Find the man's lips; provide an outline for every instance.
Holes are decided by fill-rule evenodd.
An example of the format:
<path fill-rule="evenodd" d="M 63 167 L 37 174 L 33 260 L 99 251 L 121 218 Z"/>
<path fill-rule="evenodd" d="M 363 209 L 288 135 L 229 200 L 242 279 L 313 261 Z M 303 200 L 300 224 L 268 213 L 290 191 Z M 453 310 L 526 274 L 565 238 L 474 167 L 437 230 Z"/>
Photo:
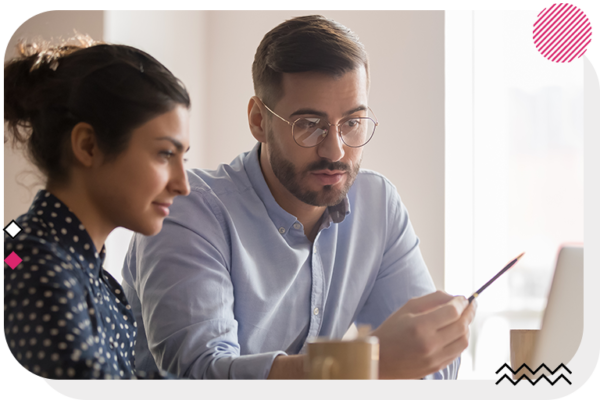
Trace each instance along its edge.
<path fill-rule="evenodd" d="M 333 185 L 340 182 L 343 179 L 346 172 L 338 170 L 318 170 L 316 171 L 312 171 L 311 173 L 317 180 L 320 184 L 325 185 Z"/>

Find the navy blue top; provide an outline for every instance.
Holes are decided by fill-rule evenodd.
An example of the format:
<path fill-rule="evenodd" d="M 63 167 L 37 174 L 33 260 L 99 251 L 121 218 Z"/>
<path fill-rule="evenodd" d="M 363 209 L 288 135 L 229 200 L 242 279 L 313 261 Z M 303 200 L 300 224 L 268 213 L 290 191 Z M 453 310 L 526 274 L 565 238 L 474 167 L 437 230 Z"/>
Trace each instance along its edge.
<path fill-rule="evenodd" d="M 23 261 L 13 270 L 5 264 L 4 273 L 5 292 L 4 299 L 4 322 L 6 338 L 13 356 L 27 369 L 38 375 L 49 378 L 134 378 L 134 349 L 137 331 L 133 314 L 120 284 L 101 267 L 106 256 L 104 246 L 99 254 L 86 229 L 66 205 L 47 191 L 41 190 L 37 194 L 28 212 L 20 216 L 16 221 L 23 231 L 13 238 L 5 234 L 5 258 L 14 251 Z"/>

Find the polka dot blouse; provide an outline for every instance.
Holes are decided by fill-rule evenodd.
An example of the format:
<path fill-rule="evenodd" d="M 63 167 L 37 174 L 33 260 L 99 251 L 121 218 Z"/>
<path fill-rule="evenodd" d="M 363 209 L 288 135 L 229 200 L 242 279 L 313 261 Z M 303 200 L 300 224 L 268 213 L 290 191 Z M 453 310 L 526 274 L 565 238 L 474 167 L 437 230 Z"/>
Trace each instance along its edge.
<path fill-rule="evenodd" d="M 23 230 L 15 239 L 5 234 L 5 258 L 14 251 L 23 261 L 13 270 L 5 264 L 4 269 L 5 294 L 4 299 L 4 323 L 7 342 L 14 357 L 29 371 L 47 378 L 134 378 L 134 350 L 137 330 L 131 309 L 118 282 L 102 268 L 105 255 L 105 248 L 99 254 L 85 228 L 67 206 L 50 193 L 42 190 L 37 194 L 29 211 L 15 220 Z"/>

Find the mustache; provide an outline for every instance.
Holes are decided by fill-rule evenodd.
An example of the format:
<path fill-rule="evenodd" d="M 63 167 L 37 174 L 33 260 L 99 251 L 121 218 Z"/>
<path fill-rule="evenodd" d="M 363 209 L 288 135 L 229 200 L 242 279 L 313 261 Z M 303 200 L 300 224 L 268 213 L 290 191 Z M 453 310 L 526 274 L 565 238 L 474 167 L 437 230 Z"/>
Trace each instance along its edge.
<path fill-rule="evenodd" d="M 327 169 L 330 170 L 334 170 L 345 171 L 350 172 L 351 169 L 349 165 L 340 161 L 336 162 L 331 162 L 325 159 L 320 160 L 315 162 L 308 165 L 306 169 L 307 172 L 319 170 L 323 170 Z"/>

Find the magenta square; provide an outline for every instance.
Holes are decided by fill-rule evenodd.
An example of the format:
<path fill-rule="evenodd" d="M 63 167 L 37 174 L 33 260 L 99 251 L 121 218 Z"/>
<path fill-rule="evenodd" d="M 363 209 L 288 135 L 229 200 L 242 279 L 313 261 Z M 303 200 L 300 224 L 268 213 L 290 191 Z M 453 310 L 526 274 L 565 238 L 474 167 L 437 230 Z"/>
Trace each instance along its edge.
<path fill-rule="evenodd" d="M 8 264 L 10 268 L 14 270 L 22 261 L 22 259 L 13 251 L 5 260 L 6 264 Z"/>

